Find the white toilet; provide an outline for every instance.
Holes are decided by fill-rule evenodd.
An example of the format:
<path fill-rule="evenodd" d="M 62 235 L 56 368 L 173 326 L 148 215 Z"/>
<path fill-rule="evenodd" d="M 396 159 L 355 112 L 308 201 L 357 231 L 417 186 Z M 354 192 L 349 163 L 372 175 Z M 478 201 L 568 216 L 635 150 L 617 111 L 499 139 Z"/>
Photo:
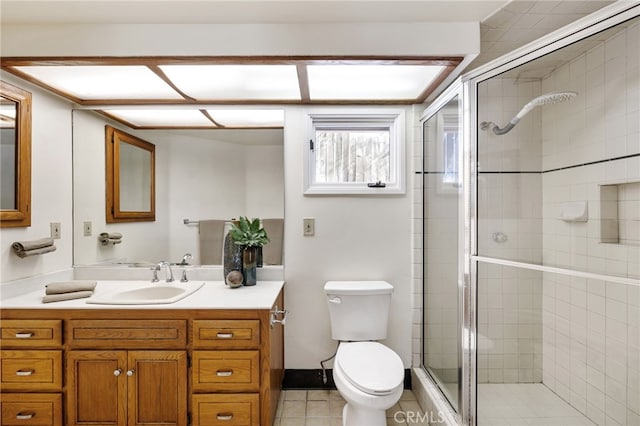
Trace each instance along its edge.
<path fill-rule="evenodd" d="M 386 426 L 386 411 L 399 401 L 403 391 L 404 367 L 401 359 L 393 350 L 375 341 L 386 338 L 389 308 L 393 286 L 385 281 L 328 281 L 324 287 L 328 302 L 333 339 L 340 341 L 333 365 L 333 376 L 338 391 L 347 402 L 343 411 L 343 426 Z"/>

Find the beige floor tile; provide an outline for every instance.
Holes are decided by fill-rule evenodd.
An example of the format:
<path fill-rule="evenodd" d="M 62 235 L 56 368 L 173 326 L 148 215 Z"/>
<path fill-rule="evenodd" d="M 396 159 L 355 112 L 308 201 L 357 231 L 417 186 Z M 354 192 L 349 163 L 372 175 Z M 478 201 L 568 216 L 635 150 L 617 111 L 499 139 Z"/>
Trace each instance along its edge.
<path fill-rule="evenodd" d="M 416 400 L 400 400 L 399 404 L 402 410 L 406 412 L 421 412 L 422 410 L 419 404 Z"/>
<path fill-rule="evenodd" d="M 306 421 L 305 417 L 283 417 L 280 421 L 280 426 L 305 426 Z"/>
<path fill-rule="evenodd" d="M 290 390 L 283 392 L 278 404 L 276 420 L 273 426 L 342 426 L 342 416 L 343 408 L 346 403 L 337 390 Z M 428 423 L 412 391 L 404 391 L 400 401 L 387 411 L 387 426 L 405 426 L 414 425 L 427 426 Z"/>
<path fill-rule="evenodd" d="M 331 417 L 341 417 L 342 415 L 343 409 L 346 403 L 344 400 L 330 400 L 329 403 L 329 408 Z"/>
<path fill-rule="evenodd" d="M 415 401 L 416 399 L 415 394 L 410 390 L 405 389 L 402 394 L 401 398 L 399 399 L 404 400 L 411 400 Z"/>
<path fill-rule="evenodd" d="M 307 417 L 306 420 L 305 426 L 328 426 L 330 419 L 327 417 Z"/>
<path fill-rule="evenodd" d="M 343 398 L 337 390 L 330 390 L 329 394 L 331 400 L 344 400 Z"/>
<path fill-rule="evenodd" d="M 328 401 L 307 401 L 306 408 L 306 413 L 307 417 L 329 417 L 331 413 L 330 410 Z"/>
<path fill-rule="evenodd" d="M 300 400 L 304 401 L 306 400 L 307 392 L 306 390 L 287 390 L 286 392 L 285 390 L 285 395 L 284 399 L 287 400 L 296 400 L 300 401 Z"/>
<path fill-rule="evenodd" d="M 330 399 L 330 390 L 311 390 L 307 391 L 307 401 L 326 401 Z"/>
<path fill-rule="evenodd" d="M 305 417 L 306 413 L 306 401 L 289 400 L 285 400 L 283 406 L 281 418 L 294 417 Z"/>

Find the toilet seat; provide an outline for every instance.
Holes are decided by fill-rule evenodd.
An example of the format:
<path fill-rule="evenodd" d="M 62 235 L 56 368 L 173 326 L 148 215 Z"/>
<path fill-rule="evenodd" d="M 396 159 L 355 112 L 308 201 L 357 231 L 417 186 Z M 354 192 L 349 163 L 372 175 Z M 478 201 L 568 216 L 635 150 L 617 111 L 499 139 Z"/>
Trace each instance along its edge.
<path fill-rule="evenodd" d="M 335 361 L 339 366 L 348 382 L 361 391 L 373 395 L 386 395 L 391 393 L 401 385 L 404 379 L 404 367 L 401 359 L 393 350 L 377 342 L 344 342 L 339 345 Z"/>

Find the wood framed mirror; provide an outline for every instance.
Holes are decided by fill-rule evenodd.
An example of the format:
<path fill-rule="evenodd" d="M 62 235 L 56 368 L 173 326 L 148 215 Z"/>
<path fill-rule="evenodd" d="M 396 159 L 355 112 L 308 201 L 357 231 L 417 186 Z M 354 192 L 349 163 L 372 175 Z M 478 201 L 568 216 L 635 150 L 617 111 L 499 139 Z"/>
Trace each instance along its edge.
<path fill-rule="evenodd" d="M 149 221 L 155 221 L 155 145 L 108 125 L 105 128 L 106 138 L 105 142 L 106 156 L 106 223 Z"/>
<path fill-rule="evenodd" d="M 31 121 L 32 99 L 32 93 L 0 80 L 0 180 L 1 184 L 0 193 L 0 227 L 27 227 L 31 225 Z"/>

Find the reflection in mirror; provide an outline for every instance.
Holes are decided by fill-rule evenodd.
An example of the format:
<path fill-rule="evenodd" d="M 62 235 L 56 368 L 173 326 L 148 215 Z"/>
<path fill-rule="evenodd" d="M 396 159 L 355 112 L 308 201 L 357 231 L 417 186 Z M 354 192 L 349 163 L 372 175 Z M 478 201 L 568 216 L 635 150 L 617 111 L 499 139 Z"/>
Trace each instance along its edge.
<path fill-rule="evenodd" d="M 30 204 L 31 192 L 31 93 L 0 80 L 0 195 L 0 227 L 23 227 L 30 226 L 31 218 Z"/>
<path fill-rule="evenodd" d="M 107 182 L 106 193 L 106 211 L 107 223 L 145 221 L 155 221 L 155 145 L 107 125 L 105 146 L 106 156 L 106 178 Z"/>
<path fill-rule="evenodd" d="M 12 100 L 1 96 L 0 101 L 0 180 L 1 184 L 0 193 L 0 209 L 5 210 L 12 210 L 16 209 L 16 164 L 17 152 L 16 129 L 17 103 Z"/>
<path fill-rule="evenodd" d="M 148 151 L 131 144 L 123 140 L 119 140 L 119 154 L 120 210 L 126 212 L 145 211 L 149 211 L 151 207 L 151 181 L 152 175 L 151 171 L 152 157 L 152 151 Z"/>
<path fill-rule="evenodd" d="M 282 128 L 262 129 L 167 129 L 142 130 L 128 128 L 90 110 L 75 110 L 73 114 L 74 234 L 74 265 L 123 265 L 140 266 L 146 263 L 164 260 L 174 263 L 179 263 L 187 252 L 192 254 L 191 265 L 212 264 L 203 261 L 199 243 L 200 222 L 214 220 L 227 220 L 241 216 L 258 217 L 263 219 L 284 218 L 284 132 Z M 108 124 L 155 145 L 155 158 L 156 218 L 155 222 L 105 223 L 105 175 L 95 170 L 103 170 L 105 165 L 104 128 Z M 98 243 L 97 236 L 103 232 L 123 234 L 121 244 L 102 246 Z M 91 221 L 93 234 L 85 237 L 83 224 Z M 190 224 L 184 224 L 184 219 L 190 219 Z"/>

